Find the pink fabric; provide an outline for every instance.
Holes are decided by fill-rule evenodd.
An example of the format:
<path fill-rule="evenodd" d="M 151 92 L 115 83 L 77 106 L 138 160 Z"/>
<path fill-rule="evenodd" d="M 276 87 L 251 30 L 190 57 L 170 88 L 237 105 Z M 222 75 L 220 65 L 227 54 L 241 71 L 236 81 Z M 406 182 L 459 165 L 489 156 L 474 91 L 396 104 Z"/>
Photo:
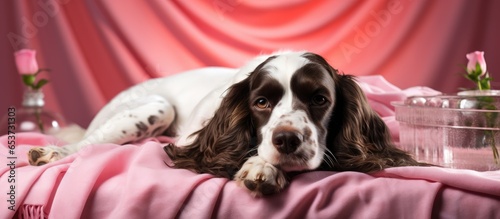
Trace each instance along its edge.
<path fill-rule="evenodd" d="M 0 82 L 0 112 L 11 105 L 20 106 L 23 88 L 16 70 L 13 52 L 22 48 L 36 49 L 40 67 L 52 69 L 51 73 L 42 75 L 52 81 L 45 88 L 47 108 L 61 113 L 70 121 L 86 127 L 92 118 L 102 106 L 121 90 L 146 79 L 173 74 L 190 69 L 207 66 L 219 66 L 236 67 L 257 54 L 282 49 L 310 50 L 326 57 L 333 66 L 348 74 L 361 75 L 381 74 L 390 82 L 403 89 L 416 86 L 424 86 L 448 93 L 457 92 L 459 87 L 469 87 L 474 86 L 459 74 L 467 61 L 465 54 L 478 50 L 484 51 L 489 71 L 493 78 L 500 78 L 500 51 L 498 44 L 500 33 L 497 23 L 500 18 L 500 1 L 491 0 L 485 1 L 456 0 L 452 2 L 427 0 L 323 1 L 279 0 L 267 1 L 215 0 L 201 0 L 196 2 L 148 0 L 135 1 L 57 0 L 17 1 L 0 1 L 0 35 L 4 37 L 0 44 L 0 71 L 2 75 Z M 492 86 L 498 89 L 499 85 L 497 81 Z"/>
<path fill-rule="evenodd" d="M 76 154 L 54 163 L 39 167 L 28 166 L 25 153 L 33 145 L 43 145 L 49 143 L 63 144 L 55 139 L 35 133 L 22 133 L 16 135 L 18 142 L 16 149 L 16 207 L 18 213 L 8 210 L 5 201 L 0 202 L 0 218 L 10 218 L 14 216 L 29 218 L 39 218 L 43 215 L 53 218 L 171 218 L 175 216 L 181 218 L 290 218 L 429 218 L 434 215 L 444 218 L 500 218 L 500 171 L 486 172 L 448 169 L 433 167 L 414 167 L 392 168 L 372 175 L 354 172 L 326 172 L 318 171 L 301 174 L 293 178 L 291 185 L 280 194 L 263 198 L 253 198 L 244 190 L 231 181 L 206 174 L 196 174 L 186 170 L 169 168 L 164 164 L 170 160 L 163 151 L 161 142 L 167 142 L 167 138 L 146 140 L 140 143 L 121 146 L 112 144 L 93 145 Z M 2 165 L 0 169 L 0 186 L 4 201 L 9 185 L 7 181 L 9 167 Z M 4 135 L 0 140 L 0 154 L 7 154 L 7 139 Z M 3 155 L 0 162 L 4 164 L 8 162 Z"/>
<path fill-rule="evenodd" d="M 441 93 L 430 88 L 421 86 L 413 87 L 403 90 L 390 83 L 381 75 L 374 75 L 372 76 L 359 76 L 357 79 L 358 84 L 364 92 L 370 105 L 381 117 L 389 128 L 393 140 L 397 142 L 399 141 L 399 124 L 395 118 L 395 108 L 391 103 L 394 102 L 402 101 L 410 96 L 419 95 L 437 95 Z"/>
<path fill-rule="evenodd" d="M 207 174 L 196 174 L 186 170 L 169 168 L 165 163 L 171 162 L 162 149 L 165 142 L 172 141 L 166 137 L 161 137 L 123 146 L 112 144 L 91 145 L 75 154 L 53 163 L 38 167 L 28 165 L 26 153 L 34 145 L 64 145 L 64 143 L 52 137 L 34 133 L 17 133 L 15 154 L 10 156 L 8 136 L 0 137 L 1 164 L 16 163 L 15 173 L 8 165 L 0 166 L 0 187 L 8 200 L 11 186 L 15 186 L 15 211 L 6 210 L 12 203 L 2 201 L 0 218 L 18 217 L 23 218 L 196 218 L 285 218 L 289 217 L 308 218 L 426 218 L 439 216 L 445 218 L 491 218 L 500 217 L 498 209 L 500 202 L 500 171 L 482 172 L 431 167 L 427 168 L 417 167 L 391 168 L 371 175 L 354 172 L 331 172 L 317 171 L 301 174 L 293 178 L 289 187 L 279 194 L 262 198 L 252 198 L 246 190 L 239 187 L 232 181 Z M 432 89 L 418 87 L 403 92 L 380 76 L 360 77 L 358 81 L 375 111 L 382 112 L 386 121 L 394 121 L 394 113 L 389 102 L 403 99 L 409 94 L 436 94 Z M 398 127 L 388 124 L 394 137 L 398 135 Z M 8 181 L 12 178 L 16 179 L 15 184 Z"/>

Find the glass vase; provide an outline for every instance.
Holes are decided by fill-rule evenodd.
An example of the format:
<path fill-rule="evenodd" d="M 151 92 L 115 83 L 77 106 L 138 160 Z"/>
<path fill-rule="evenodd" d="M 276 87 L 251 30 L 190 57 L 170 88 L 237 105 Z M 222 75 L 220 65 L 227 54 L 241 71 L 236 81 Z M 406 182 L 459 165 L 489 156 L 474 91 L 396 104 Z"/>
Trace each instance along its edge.
<path fill-rule="evenodd" d="M 22 132 L 37 132 L 47 134 L 53 133 L 66 126 L 64 118 L 57 113 L 44 109 L 44 93 L 40 90 L 27 89 L 24 93 L 21 107 L 9 107 L 6 113 L 0 123 L 0 135 L 7 134 L 9 126 L 15 125 L 15 130 L 9 129 L 15 133 Z"/>
<path fill-rule="evenodd" d="M 481 171 L 500 170 L 500 160 L 499 156 L 500 142 L 500 95 L 500 91 L 496 90 L 489 91 L 472 91 L 462 92 L 455 95 L 420 96 L 409 97 L 403 102 L 395 102 L 396 118 L 400 125 L 400 146 L 414 155 L 417 160 L 446 167 L 471 169 Z"/>

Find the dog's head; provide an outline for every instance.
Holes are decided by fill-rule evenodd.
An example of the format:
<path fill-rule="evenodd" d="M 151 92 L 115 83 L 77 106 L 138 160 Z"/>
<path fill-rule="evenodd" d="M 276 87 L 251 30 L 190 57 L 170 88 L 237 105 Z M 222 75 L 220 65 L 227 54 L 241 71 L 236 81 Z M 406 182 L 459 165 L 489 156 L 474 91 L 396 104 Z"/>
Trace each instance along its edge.
<path fill-rule="evenodd" d="M 270 57 L 253 71 L 244 83 L 248 83 L 248 108 L 252 122 L 256 131 L 257 143 L 257 153 L 268 162 L 286 171 L 291 171 L 315 169 L 322 163 L 324 155 L 327 149 L 326 142 L 328 131 L 328 126 L 336 101 L 335 81 L 337 77 L 336 71 L 327 65 L 319 56 L 309 53 L 288 53 Z"/>
<path fill-rule="evenodd" d="M 365 95 L 351 76 L 341 74 L 329 65 L 325 59 L 316 54 L 304 52 L 288 52 L 271 56 L 254 68 L 245 79 L 230 87 L 216 113 L 206 126 L 196 133 L 197 137 L 193 144 L 182 149 L 167 149 L 176 167 L 192 169 L 198 172 L 207 172 L 230 178 L 248 156 L 257 154 L 269 163 L 285 171 L 300 171 L 321 168 L 335 170 L 354 170 L 366 172 L 382 169 L 389 166 L 412 165 L 416 162 L 405 153 L 397 149 L 392 145 L 388 129 L 382 120 L 368 105 Z M 185 162 L 190 159 L 194 162 Z"/>

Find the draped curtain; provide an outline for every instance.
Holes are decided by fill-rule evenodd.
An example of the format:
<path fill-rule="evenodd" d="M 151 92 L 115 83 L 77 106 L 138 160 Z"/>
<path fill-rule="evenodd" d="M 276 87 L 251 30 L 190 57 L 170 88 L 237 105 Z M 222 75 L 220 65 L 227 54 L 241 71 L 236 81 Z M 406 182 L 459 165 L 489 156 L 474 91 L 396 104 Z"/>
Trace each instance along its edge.
<path fill-rule="evenodd" d="M 500 30 L 497 23 L 500 19 L 500 1 L 492 0 L 475 1 L 463 0 L 376 0 L 372 1 L 338 0 L 196 0 L 192 1 L 144 0 L 1 0 L 0 6 L 0 69 L 2 76 L 0 83 L 0 115 L 6 113 L 9 106 L 19 106 L 22 98 L 23 86 L 17 73 L 13 56 L 14 51 L 24 48 L 36 49 L 39 66 L 50 69 L 50 73 L 42 73 L 51 82 L 44 88 L 47 109 L 62 113 L 68 121 L 86 126 L 101 107 L 121 90 L 147 79 L 175 74 L 190 69 L 208 66 L 220 66 L 237 67 L 255 55 L 284 49 L 307 50 L 321 54 L 336 68 L 345 73 L 359 76 L 366 75 L 382 75 L 390 82 L 403 89 L 414 86 L 426 86 L 448 93 L 457 92 L 459 87 L 472 87 L 461 74 L 467 62 L 464 54 L 477 50 L 484 51 L 490 74 L 495 78 L 500 78 Z M 493 83 L 493 87 L 499 88 L 499 83 Z"/>

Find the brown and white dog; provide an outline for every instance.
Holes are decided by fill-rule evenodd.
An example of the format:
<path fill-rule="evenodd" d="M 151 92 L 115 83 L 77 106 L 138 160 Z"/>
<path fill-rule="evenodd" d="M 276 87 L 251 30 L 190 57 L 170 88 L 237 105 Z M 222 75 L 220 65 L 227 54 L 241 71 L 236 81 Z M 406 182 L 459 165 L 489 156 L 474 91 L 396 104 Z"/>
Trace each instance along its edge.
<path fill-rule="evenodd" d="M 319 55 L 307 52 L 281 52 L 270 55 L 259 56 L 240 69 L 218 68 L 204 68 L 165 78 L 153 79 L 135 86 L 121 93 L 101 110 L 91 124 L 81 141 L 62 147 L 51 146 L 34 148 L 28 153 L 31 165 L 40 165 L 60 159 L 90 144 L 105 143 L 123 144 L 168 132 L 176 137 L 175 144 L 167 145 L 164 149 L 172 161 L 171 165 L 176 168 L 184 168 L 199 173 L 208 173 L 233 179 L 256 195 L 272 194 L 281 191 L 288 183 L 287 173 L 320 169 L 326 170 L 371 172 L 394 166 L 422 165 L 393 145 L 386 125 L 367 103 L 365 95 L 351 76 L 342 74 L 333 68 Z"/>

